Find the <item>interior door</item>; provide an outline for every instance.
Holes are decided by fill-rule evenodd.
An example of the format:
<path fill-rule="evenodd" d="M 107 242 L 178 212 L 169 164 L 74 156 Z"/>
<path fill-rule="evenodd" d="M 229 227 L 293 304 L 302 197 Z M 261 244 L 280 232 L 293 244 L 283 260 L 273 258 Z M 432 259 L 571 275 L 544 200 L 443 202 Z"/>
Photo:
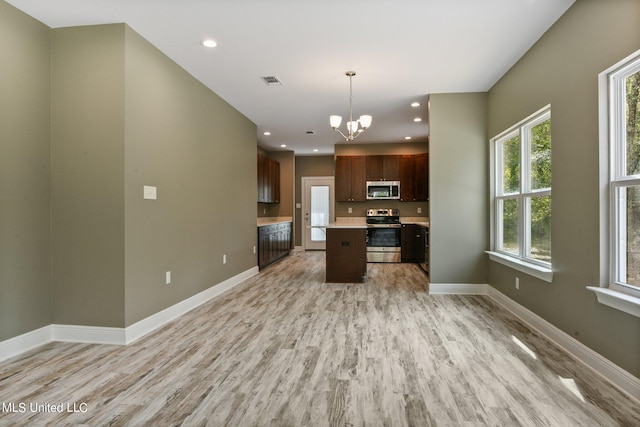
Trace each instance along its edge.
<path fill-rule="evenodd" d="M 330 222 L 334 220 L 334 177 L 302 177 L 302 184 L 303 191 L 302 204 L 303 236 L 303 248 L 306 250 L 326 250 L 326 227 Z"/>

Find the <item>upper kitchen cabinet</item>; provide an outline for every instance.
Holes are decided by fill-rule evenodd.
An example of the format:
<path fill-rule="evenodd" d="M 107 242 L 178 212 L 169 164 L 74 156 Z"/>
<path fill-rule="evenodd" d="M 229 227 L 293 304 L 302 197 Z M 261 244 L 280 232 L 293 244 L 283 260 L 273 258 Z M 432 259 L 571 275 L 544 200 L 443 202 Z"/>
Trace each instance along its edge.
<path fill-rule="evenodd" d="M 428 153 L 415 155 L 406 155 L 400 156 L 400 185 L 401 201 L 406 202 L 428 201 Z"/>
<path fill-rule="evenodd" d="M 373 155 L 371 156 L 366 156 L 366 181 L 400 181 L 400 156 L 394 155 Z"/>
<path fill-rule="evenodd" d="M 258 202 L 265 203 L 279 203 L 280 193 L 280 166 L 278 162 L 261 153 L 258 153 L 257 164 L 258 190 Z"/>
<path fill-rule="evenodd" d="M 335 200 L 341 202 L 366 201 L 366 163 L 365 156 L 336 156 L 335 177 Z"/>
<path fill-rule="evenodd" d="M 428 152 L 423 154 L 414 155 L 414 201 L 428 201 Z"/>

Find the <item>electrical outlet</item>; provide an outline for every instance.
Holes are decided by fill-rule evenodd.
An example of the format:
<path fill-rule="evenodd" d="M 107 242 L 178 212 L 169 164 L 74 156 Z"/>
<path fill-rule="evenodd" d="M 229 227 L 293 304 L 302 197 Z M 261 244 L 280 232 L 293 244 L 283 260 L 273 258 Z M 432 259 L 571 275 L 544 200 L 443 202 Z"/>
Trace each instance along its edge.
<path fill-rule="evenodd" d="M 227 256 L 225 253 L 223 256 L 223 264 L 226 264 L 227 260 Z"/>
<path fill-rule="evenodd" d="M 171 271 L 167 271 L 165 275 L 165 283 L 167 284 L 171 284 Z"/>
<path fill-rule="evenodd" d="M 417 208 L 417 212 L 418 214 L 422 213 L 422 208 L 420 207 Z"/>
<path fill-rule="evenodd" d="M 519 289 L 519 277 L 516 277 L 515 280 L 515 287 L 518 291 Z"/>
<path fill-rule="evenodd" d="M 352 209 L 350 206 L 348 209 L 348 213 L 351 214 L 352 213 Z"/>
<path fill-rule="evenodd" d="M 256 247 L 254 244 L 253 248 L 253 252 L 255 255 L 256 251 Z"/>

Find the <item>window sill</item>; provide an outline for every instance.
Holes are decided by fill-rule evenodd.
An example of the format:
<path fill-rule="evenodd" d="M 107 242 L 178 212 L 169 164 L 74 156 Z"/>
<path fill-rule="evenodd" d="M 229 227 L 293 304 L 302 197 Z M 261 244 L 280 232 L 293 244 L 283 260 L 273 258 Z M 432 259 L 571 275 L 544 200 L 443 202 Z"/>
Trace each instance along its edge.
<path fill-rule="evenodd" d="M 553 272 L 551 269 L 533 264 L 496 252 L 490 251 L 486 251 L 491 260 L 502 264 L 519 271 L 545 281 L 551 283 L 553 278 Z"/>
<path fill-rule="evenodd" d="M 607 288 L 587 286 L 588 289 L 596 293 L 598 302 L 637 317 L 640 317 L 640 298 L 628 295 L 621 292 L 615 291 Z"/>

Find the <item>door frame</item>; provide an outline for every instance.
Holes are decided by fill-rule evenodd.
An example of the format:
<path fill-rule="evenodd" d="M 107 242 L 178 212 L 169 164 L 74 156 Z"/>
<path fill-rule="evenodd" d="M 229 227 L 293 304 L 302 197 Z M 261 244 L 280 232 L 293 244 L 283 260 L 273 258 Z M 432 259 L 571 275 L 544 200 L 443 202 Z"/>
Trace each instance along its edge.
<path fill-rule="evenodd" d="M 311 196 L 307 194 L 307 187 L 315 184 L 320 185 L 329 185 L 329 221 L 331 222 L 335 221 L 335 180 L 333 176 L 317 176 L 307 177 L 303 176 L 301 179 L 301 220 L 302 250 L 324 250 L 320 248 L 309 248 L 310 233 L 308 233 L 308 222 L 306 213 L 309 208 L 307 199 Z"/>

